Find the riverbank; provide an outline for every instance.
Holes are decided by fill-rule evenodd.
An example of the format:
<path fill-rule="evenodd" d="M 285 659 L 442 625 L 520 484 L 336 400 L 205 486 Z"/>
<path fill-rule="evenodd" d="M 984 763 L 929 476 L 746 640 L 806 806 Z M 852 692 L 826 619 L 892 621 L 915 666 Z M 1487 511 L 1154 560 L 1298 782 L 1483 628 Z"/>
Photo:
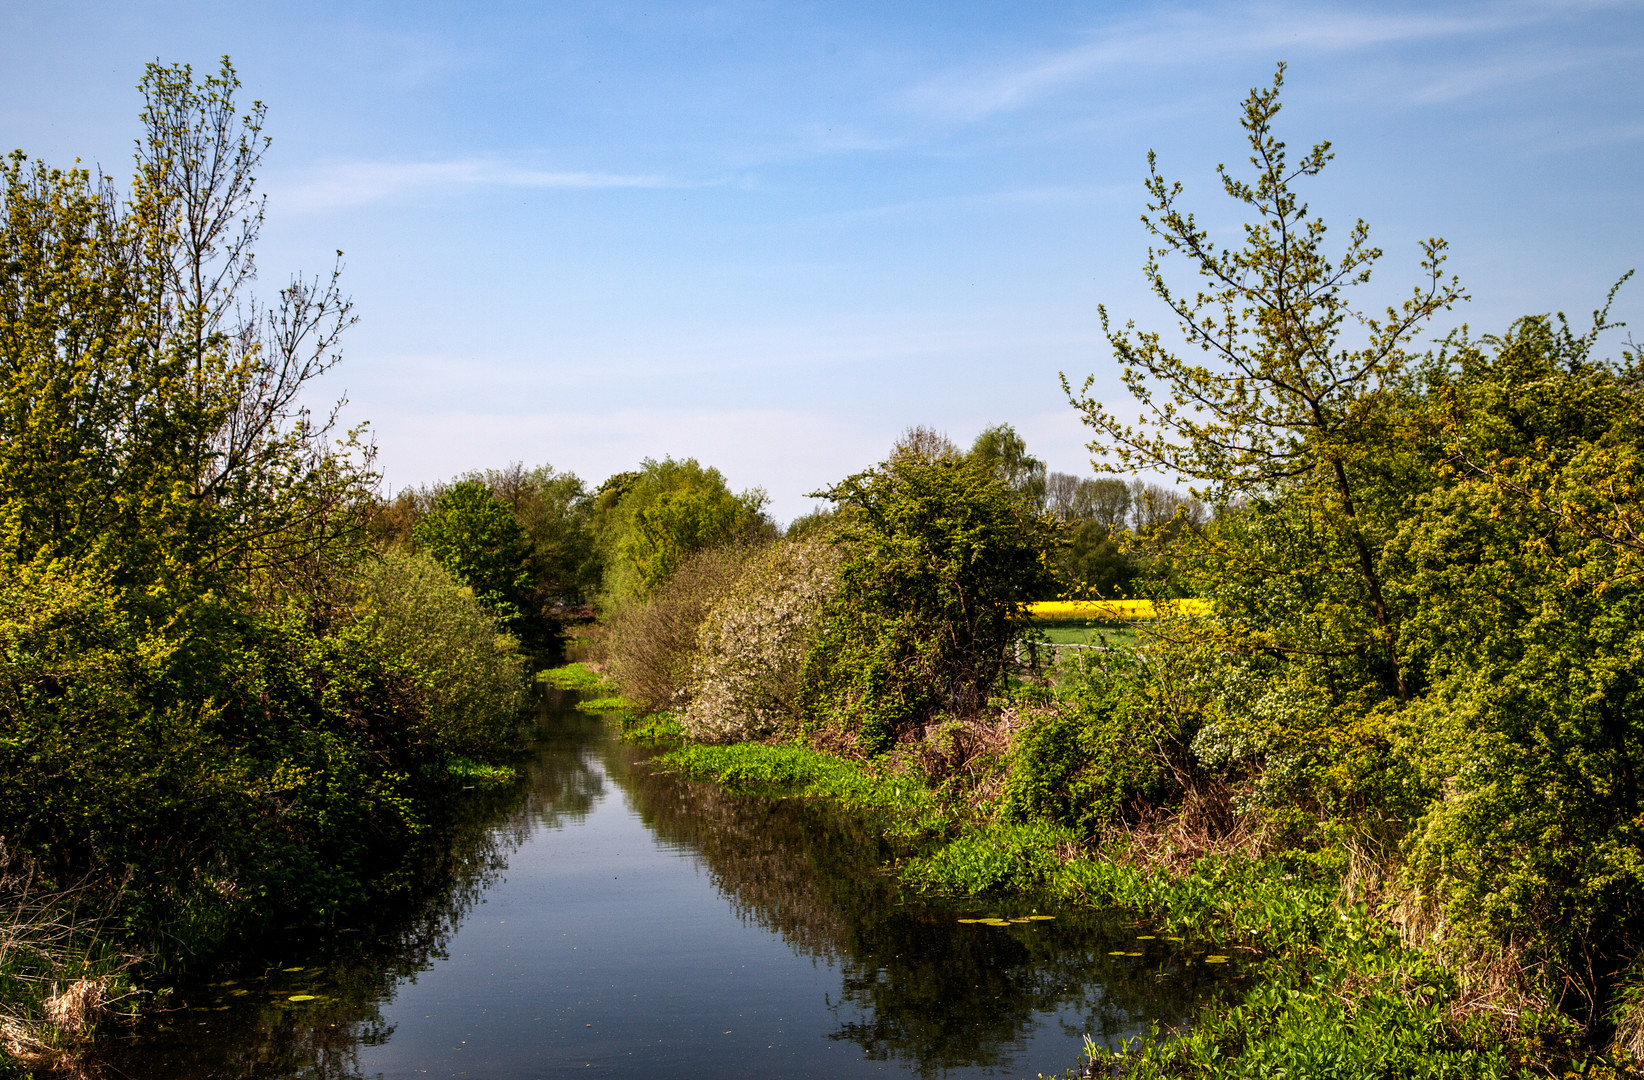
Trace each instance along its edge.
<path fill-rule="evenodd" d="M 30 1077 L 99 1075 L 107 1043 L 120 1043 L 133 1027 L 188 1008 L 189 987 L 233 975 L 227 986 L 249 978 L 245 972 L 279 972 L 287 957 L 354 930 L 349 924 L 423 906 L 473 873 L 450 854 L 494 802 L 516 786 L 519 747 L 495 746 L 490 761 L 458 756 L 424 768 L 401 790 L 400 809 L 416 826 L 400 836 L 353 836 L 357 842 L 378 841 L 371 857 L 348 867 L 317 867 L 348 884 L 326 908 L 301 908 L 278 896 L 246 896 L 232 907 L 186 906 L 177 919 L 157 929 L 138 922 L 144 913 L 122 882 L 89 878 L 67 890 L 33 879 L 3 881 L 5 905 L 0 911 L 0 1080 L 25 1080 Z"/>
<path fill-rule="evenodd" d="M 1209 963 L 1237 959 L 1252 980 L 1242 999 L 1209 1005 L 1183 1032 L 1158 1030 L 1095 1062 L 1095 1069 L 1126 1077 L 1385 1076 L 1427 1077 L 1547 1075 L 1573 1063 L 1575 1031 L 1556 1015 L 1490 999 L 1488 992 L 1464 987 L 1457 975 L 1428 953 L 1404 946 L 1396 929 L 1364 900 L 1344 900 L 1348 857 L 1342 850 L 1298 851 L 1262 858 L 1206 855 L 1178 871 L 1138 863 L 1119 852 L 1093 852 L 1068 830 L 1044 823 L 1003 823 L 942 813 L 937 796 L 910 774 L 891 767 L 882 770 L 793 745 L 684 746 L 661 759 L 665 765 L 732 786 L 786 787 L 795 795 L 882 814 L 886 835 L 925 840 L 924 850 L 895 868 L 904 888 L 949 897 L 1043 897 L 1105 909 L 1119 909 L 1171 936 L 1189 937 L 1214 948 Z M 1577 1063 L 1581 1076 L 1625 1075 L 1626 1063 L 1591 1057 Z"/>
<path fill-rule="evenodd" d="M 866 814 L 899 854 L 891 866 L 902 889 L 919 895 L 1018 903 L 1040 901 L 1119 913 L 1166 939 L 1202 945 L 1201 963 L 1236 965 L 1244 976 L 1229 995 L 1204 1006 L 1187 1025 L 1153 1029 L 1114 1052 L 1095 1048 L 1080 1075 L 1234 1078 L 1280 1076 L 1520 1077 L 1572 1074 L 1597 1078 L 1637 1075 L 1626 1054 L 1584 1052 L 1578 1027 L 1555 1011 L 1463 972 L 1401 936 L 1385 897 L 1341 843 L 1266 852 L 1161 850 L 1157 836 L 1106 835 L 1098 844 L 1048 820 L 1007 820 L 996 796 L 953 781 L 933 784 L 915 749 L 869 761 L 851 760 L 796 743 L 697 744 L 679 740 L 677 724 L 622 712 L 607 695 L 603 711 L 635 738 L 668 737 L 671 746 L 658 765 L 738 791 L 780 792 Z M 551 675 L 594 688 L 598 674 L 580 669 Z"/>

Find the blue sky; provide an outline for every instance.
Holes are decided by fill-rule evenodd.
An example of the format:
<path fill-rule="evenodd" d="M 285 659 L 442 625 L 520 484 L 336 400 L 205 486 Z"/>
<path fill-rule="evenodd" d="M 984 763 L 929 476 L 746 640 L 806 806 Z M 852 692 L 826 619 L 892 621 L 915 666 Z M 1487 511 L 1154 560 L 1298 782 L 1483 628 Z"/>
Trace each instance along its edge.
<path fill-rule="evenodd" d="M 1087 473 L 1086 436 L 1058 387 L 1059 370 L 1119 395 L 1095 308 L 1166 330 L 1170 324 L 1141 279 L 1144 156 L 1151 147 L 1217 237 L 1236 237 L 1239 220 L 1214 183 L 1214 166 L 1243 164 L 1237 104 L 1284 59 L 1289 65 L 1280 133 L 1295 149 L 1329 138 L 1337 158 L 1306 194 L 1341 235 L 1361 216 L 1386 254 L 1365 300 L 1382 304 L 1415 284 L 1418 240 L 1442 235 L 1472 299 L 1454 317 L 1487 332 L 1531 311 L 1591 312 L 1620 274 L 1644 261 L 1644 6 L 1639 3 L 1299 4 L 604 2 L 583 4 L 11 3 L 0 9 L 0 143 L 61 164 L 75 158 L 126 174 L 143 62 L 157 58 L 208 68 L 230 53 L 250 96 L 269 103 L 268 218 L 259 263 L 270 290 L 294 270 L 321 271 L 340 247 L 360 319 L 324 392 L 349 395 L 351 419 L 372 421 L 387 483 L 400 487 L 517 459 L 572 470 L 594 483 L 649 456 L 695 456 L 722 469 L 735 487 L 764 486 L 784 520 L 808 508 L 804 493 L 874 462 L 906 425 L 929 424 L 966 443 L 982 425 L 1008 420 L 1054 469 Z M 1615 313 L 1644 320 L 1644 281 L 1624 289 Z"/>

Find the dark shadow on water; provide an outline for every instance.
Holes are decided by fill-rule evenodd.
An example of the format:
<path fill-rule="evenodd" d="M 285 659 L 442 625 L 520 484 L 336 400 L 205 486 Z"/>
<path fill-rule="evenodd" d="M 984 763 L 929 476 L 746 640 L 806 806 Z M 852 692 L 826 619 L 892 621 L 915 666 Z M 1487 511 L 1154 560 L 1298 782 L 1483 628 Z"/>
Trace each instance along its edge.
<path fill-rule="evenodd" d="M 428 869 L 426 890 L 416 902 L 379 912 L 322 944 L 298 944 L 212 983 L 178 986 L 169 1010 L 103 1040 L 90 1072 L 111 1077 L 347 1079 L 378 1074 L 366 1058 L 397 1036 L 391 1015 L 394 997 L 449 957 L 452 940 L 487 893 L 506 880 L 509 858 L 544 832 L 578 827 L 606 804 L 625 798 L 663 849 L 656 858 L 695 860 L 751 934 L 777 934 L 792 952 L 838 971 L 838 987 L 822 1003 L 821 1027 L 839 1048 L 855 1047 L 855 1060 L 892 1063 L 926 1078 L 956 1071 L 1014 1069 L 1024 1045 L 1050 1034 L 1071 1048 L 1054 1069 L 1072 1067 L 1081 1034 L 1111 1044 L 1153 1021 L 1180 1024 L 1221 974 L 1159 940 L 1137 940 L 1149 931 L 1087 912 L 1055 911 L 1055 919 L 1000 927 L 959 923 L 959 917 L 1023 914 L 1007 904 L 951 908 L 902 897 L 885 865 L 896 856 L 867 822 L 811 802 L 734 794 L 648 767 L 646 749 L 620 744 L 601 720 L 575 711 L 554 691 L 543 699 L 539 739 L 516 788 L 472 798 Z M 539 1068 L 469 1075 L 541 1076 Z M 635 978 L 642 978 L 646 957 L 634 956 Z"/>

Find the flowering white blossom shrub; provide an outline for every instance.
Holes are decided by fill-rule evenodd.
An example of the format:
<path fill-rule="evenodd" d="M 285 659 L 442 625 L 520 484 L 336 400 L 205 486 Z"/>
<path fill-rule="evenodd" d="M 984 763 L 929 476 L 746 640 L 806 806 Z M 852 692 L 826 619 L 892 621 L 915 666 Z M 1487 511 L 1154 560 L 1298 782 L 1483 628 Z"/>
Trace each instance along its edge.
<path fill-rule="evenodd" d="M 691 701 L 680 720 L 693 739 L 720 742 L 768 738 L 796 729 L 800 718 L 797 704 L 806 654 L 824 604 L 830 594 L 839 557 L 837 548 L 823 540 L 776 543 L 752 558 L 732 588 L 720 598 L 699 627 L 693 664 Z"/>

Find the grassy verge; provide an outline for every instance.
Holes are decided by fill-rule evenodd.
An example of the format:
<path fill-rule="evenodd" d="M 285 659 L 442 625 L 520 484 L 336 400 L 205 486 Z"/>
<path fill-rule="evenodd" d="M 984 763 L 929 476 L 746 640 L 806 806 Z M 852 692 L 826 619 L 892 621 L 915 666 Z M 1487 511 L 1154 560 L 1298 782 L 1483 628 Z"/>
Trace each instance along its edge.
<path fill-rule="evenodd" d="M 777 792 L 830 800 L 846 809 L 875 815 L 888 836 L 903 839 L 926 838 L 946 832 L 951 822 L 928 787 L 917 777 L 891 767 L 877 768 L 845 760 L 800 746 L 745 743 L 726 745 L 686 745 L 660 757 L 657 764 L 700 778 L 711 779 L 734 789 Z"/>
<path fill-rule="evenodd" d="M 517 771 L 511 766 L 478 762 L 468 758 L 460 757 L 449 760 L 446 766 L 447 774 L 453 782 L 462 787 L 487 790 L 505 787 L 515 782 L 518 777 Z"/>
<path fill-rule="evenodd" d="M 543 670 L 537 674 L 537 680 L 557 689 L 587 691 L 591 692 L 610 691 L 612 687 L 603 676 L 583 663 L 578 662 Z"/>

